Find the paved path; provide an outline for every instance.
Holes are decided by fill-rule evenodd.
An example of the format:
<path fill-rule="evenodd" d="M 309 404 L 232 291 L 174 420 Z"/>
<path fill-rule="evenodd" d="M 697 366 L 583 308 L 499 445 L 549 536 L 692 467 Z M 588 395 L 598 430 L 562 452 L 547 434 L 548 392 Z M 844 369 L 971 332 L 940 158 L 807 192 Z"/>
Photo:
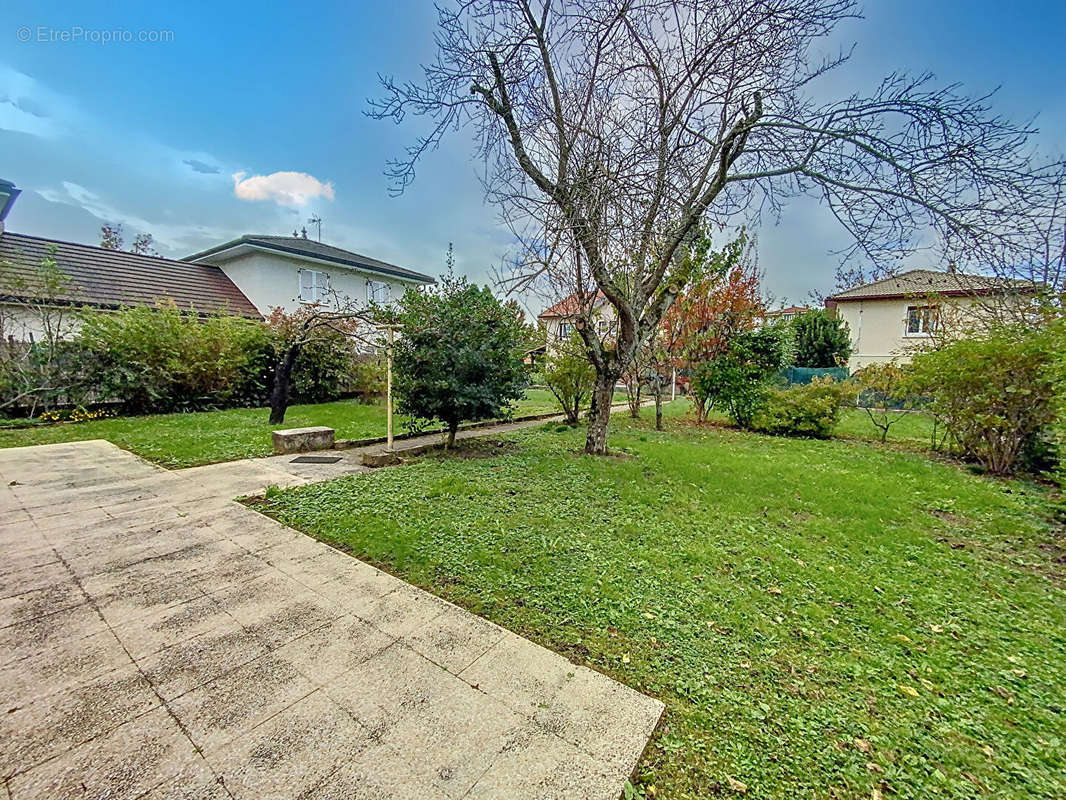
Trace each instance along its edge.
<path fill-rule="evenodd" d="M 229 498 L 274 484 L 293 485 L 361 469 L 350 450 L 337 465 L 296 465 L 286 456 L 169 472 L 152 466 L 105 441 L 0 450 L 0 723 L 0 775 L 9 798 L 310 798 L 508 798 L 617 798 L 662 711 L 662 704 L 241 506 Z"/>

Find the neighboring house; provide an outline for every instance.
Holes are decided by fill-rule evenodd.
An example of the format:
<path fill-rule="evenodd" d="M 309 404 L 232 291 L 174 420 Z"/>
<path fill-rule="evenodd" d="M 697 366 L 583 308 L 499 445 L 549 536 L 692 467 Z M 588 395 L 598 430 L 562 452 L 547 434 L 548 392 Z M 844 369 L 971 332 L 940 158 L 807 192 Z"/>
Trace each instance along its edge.
<path fill-rule="evenodd" d="M 909 361 L 914 352 L 929 345 L 936 333 L 982 325 L 980 305 L 989 302 L 1027 302 L 1035 290 L 1035 285 L 1029 281 L 1005 280 L 950 271 L 912 270 L 892 277 L 858 286 L 827 298 L 826 307 L 847 323 L 851 333 L 853 350 L 848 366 L 852 372 L 870 364 L 891 361 Z"/>
<path fill-rule="evenodd" d="M 386 304 L 400 297 L 407 289 L 436 282 L 432 277 L 356 253 L 302 237 L 259 235 L 244 235 L 239 238 L 183 258 L 185 262 L 213 265 L 222 269 L 228 277 L 265 316 L 276 306 L 290 312 L 303 306 L 318 303 L 331 305 L 336 301 L 363 304 L 369 301 Z"/>
<path fill-rule="evenodd" d="M 141 304 L 151 305 L 160 300 L 173 301 L 179 309 L 205 314 L 223 311 L 255 319 L 262 318 L 259 311 L 220 268 L 206 264 L 198 264 L 7 232 L 0 232 L 0 321 L 3 337 L 21 341 L 40 340 L 43 331 L 37 315 L 26 315 L 23 309 L 27 298 L 18 295 L 39 281 L 41 263 L 52 258 L 69 280 L 66 291 L 46 304 L 56 309 L 86 306 L 109 310 Z M 58 335 L 68 335 L 73 332 L 75 319 L 68 314 Z"/>
<path fill-rule="evenodd" d="M 575 293 L 555 304 L 537 316 L 546 330 L 546 346 L 549 351 L 570 336 L 575 329 L 579 318 L 590 319 L 601 339 L 613 334 L 617 327 L 617 317 L 614 307 L 608 303 L 602 291 L 597 291 L 594 296 L 585 296 Z"/>
<path fill-rule="evenodd" d="M 780 309 L 771 311 L 766 311 L 762 316 L 762 324 L 772 324 L 778 322 L 789 322 L 793 320 L 798 316 L 810 310 L 809 307 L 791 306 Z"/>
<path fill-rule="evenodd" d="M 75 315 L 63 311 L 83 306 L 112 310 L 127 306 L 172 302 L 181 310 L 203 314 L 224 312 L 257 319 L 268 316 L 275 307 L 291 312 L 313 304 L 389 304 L 409 288 L 435 282 L 432 277 L 330 245 L 295 236 L 248 235 L 177 260 L 8 232 L 4 228 L 7 215 L 20 192 L 11 182 L 0 180 L 0 337 L 30 342 L 41 338 L 46 326 L 59 336 L 71 335 L 76 325 Z M 56 296 L 41 304 L 41 264 L 51 259 L 67 278 Z M 26 313 L 29 300 L 49 310 L 47 318 L 63 320 L 56 325 L 41 322 L 39 313 Z"/>

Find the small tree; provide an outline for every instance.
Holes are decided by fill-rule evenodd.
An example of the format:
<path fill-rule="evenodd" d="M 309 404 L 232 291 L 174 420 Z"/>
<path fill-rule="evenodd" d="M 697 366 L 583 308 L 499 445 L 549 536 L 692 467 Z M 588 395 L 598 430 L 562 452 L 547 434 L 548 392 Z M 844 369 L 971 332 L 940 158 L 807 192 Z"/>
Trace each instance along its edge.
<path fill-rule="evenodd" d="M 621 380 L 626 389 L 626 397 L 631 418 L 635 419 L 639 418 L 642 399 L 642 391 L 647 384 L 649 364 L 649 356 L 647 344 L 639 348 L 621 376 Z"/>
<path fill-rule="evenodd" d="M 122 250 L 124 243 L 123 223 L 104 223 L 100 229 L 100 247 L 104 249 L 117 250 Z M 140 233 L 135 236 L 128 252 L 141 255 L 159 256 L 155 248 L 153 235 L 149 233 Z"/>
<path fill-rule="evenodd" d="M 834 316 L 830 316 L 825 310 L 815 309 L 799 315 L 792 321 L 795 343 L 795 365 L 800 367 L 815 368 L 831 368 L 845 365 L 852 351 L 850 335 L 846 322 Z"/>
<path fill-rule="evenodd" d="M 595 370 L 584 352 L 584 344 L 575 332 L 566 340 L 557 344 L 546 358 L 543 371 L 545 383 L 560 404 L 568 424 L 577 424 L 582 406 L 591 393 L 595 382 Z"/>
<path fill-rule="evenodd" d="M 88 366 L 76 364 L 72 345 L 67 340 L 76 328 L 78 291 L 71 278 L 58 265 L 55 246 L 51 246 L 40 262 L 26 272 L 5 261 L 0 261 L 0 296 L 5 300 L 0 306 L 0 411 L 18 406 L 26 406 L 31 416 L 40 410 L 49 410 L 55 403 L 65 399 L 70 400 L 83 384 Z"/>
<path fill-rule="evenodd" d="M 701 248 L 694 248 L 701 277 L 672 304 L 657 332 L 653 334 L 657 341 L 656 347 L 664 348 L 672 358 L 672 365 L 690 380 L 699 366 L 723 354 L 735 336 L 754 329 L 763 310 L 763 303 L 760 296 L 760 274 L 754 245 L 743 231 L 720 250 L 710 250 L 710 240 L 705 234 L 701 239 Z M 706 417 L 705 395 L 693 393 L 697 422 L 702 423 Z"/>
<path fill-rule="evenodd" d="M 512 402 L 522 398 L 528 379 L 522 360 L 523 328 L 515 313 L 501 304 L 488 288 L 482 288 L 449 274 L 436 286 L 407 292 L 398 304 L 397 315 L 401 328 L 394 356 L 396 378 L 394 386 L 400 411 L 416 418 L 441 420 L 447 428 L 449 448 L 453 445 L 460 422 L 504 416 L 510 411 Z"/>
<path fill-rule="evenodd" d="M 748 428 L 765 401 L 771 380 L 788 362 L 790 356 L 791 332 L 786 326 L 774 325 L 751 331 L 743 332 L 734 337 L 723 354 L 703 364 L 698 365 L 693 374 L 693 391 L 705 406 L 716 407 L 727 412 L 737 425 Z"/>
<path fill-rule="evenodd" d="M 374 337 L 371 326 L 379 311 L 372 308 L 359 308 L 339 301 L 335 308 L 309 306 L 292 313 L 275 308 L 267 320 L 275 341 L 276 361 L 273 384 L 270 396 L 270 424 L 275 425 L 283 423 L 291 397 L 295 369 L 302 354 L 314 352 L 328 360 L 334 360 L 339 340 L 348 342 L 351 348 L 357 340 L 369 345 Z"/>
<path fill-rule="evenodd" d="M 880 441 L 885 444 L 891 426 L 903 419 L 908 413 L 907 407 L 912 399 L 909 390 L 909 376 L 905 369 L 897 363 L 888 362 L 868 365 L 857 372 L 854 376 L 860 387 L 859 403 L 864 409 L 873 425 L 881 432 Z"/>

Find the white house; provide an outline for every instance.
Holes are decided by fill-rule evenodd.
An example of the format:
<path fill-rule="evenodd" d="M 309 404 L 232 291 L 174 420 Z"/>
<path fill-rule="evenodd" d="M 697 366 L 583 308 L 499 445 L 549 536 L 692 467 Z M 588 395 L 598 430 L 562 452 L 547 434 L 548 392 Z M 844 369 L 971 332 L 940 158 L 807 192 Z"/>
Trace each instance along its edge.
<path fill-rule="evenodd" d="M 1027 303 L 1036 288 L 1033 282 L 1001 279 L 950 271 L 936 271 L 918 269 L 858 286 L 826 298 L 826 307 L 847 323 L 852 339 L 852 352 L 848 366 L 852 372 L 870 364 L 892 361 L 909 361 L 915 352 L 929 345 L 938 331 L 963 330 L 981 326 L 985 317 L 980 312 L 980 304 L 1010 302 Z"/>
<path fill-rule="evenodd" d="M 370 301 L 386 304 L 400 297 L 408 288 L 436 282 L 432 277 L 347 250 L 296 236 L 247 235 L 178 260 L 5 231 L 5 219 L 20 191 L 11 183 L 0 179 L 0 339 L 28 342 L 51 336 L 69 337 L 77 327 L 77 316 L 66 312 L 82 306 L 110 309 L 170 301 L 181 310 L 201 314 L 226 313 L 258 319 L 268 316 L 275 307 L 291 312 L 308 305 L 349 301 L 358 306 Z M 58 281 L 45 281 L 41 267 L 51 263 L 64 277 Z"/>
<path fill-rule="evenodd" d="M 327 302 L 334 298 L 360 304 L 370 301 L 385 304 L 399 298 L 407 289 L 436 282 L 430 276 L 301 236 L 244 235 L 236 239 L 183 258 L 184 262 L 217 266 L 228 277 L 262 314 L 267 315 L 275 307 L 291 312 L 305 305 Z"/>
<path fill-rule="evenodd" d="M 600 290 L 594 294 L 586 295 L 574 293 L 539 314 L 538 319 L 546 329 L 546 348 L 551 351 L 559 342 L 565 341 L 573 332 L 580 319 L 588 320 L 594 326 L 601 339 L 614 333 L 617 326 L 617 316 L 614 308 Z"/>

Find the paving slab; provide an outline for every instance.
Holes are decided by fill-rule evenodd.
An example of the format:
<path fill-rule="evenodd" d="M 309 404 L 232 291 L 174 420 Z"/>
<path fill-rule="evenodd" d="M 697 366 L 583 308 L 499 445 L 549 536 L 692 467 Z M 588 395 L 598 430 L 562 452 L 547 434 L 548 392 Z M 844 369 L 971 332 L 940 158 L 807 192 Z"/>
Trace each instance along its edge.
<path fill-rule="evenodd" d="M 369 448 L 339 450 L 336 464 L 293 464 L 291 455 L 172 471 L 161 470 L 104 441 L 89 441 L 0 451 L 0 626 L 0 775 L 5 795 L 16 800 L 59 797 L 218 800 L 249 798 L 513 799 L 618 798 L 662 712 L 662 704 L 233 501 L 235 497 L 366 471 L 359 459 Z M 416 448 L 425 442 L 413 438 L 397 445 Z M 461 436 L 495 433 L 485 428 Z"/>

